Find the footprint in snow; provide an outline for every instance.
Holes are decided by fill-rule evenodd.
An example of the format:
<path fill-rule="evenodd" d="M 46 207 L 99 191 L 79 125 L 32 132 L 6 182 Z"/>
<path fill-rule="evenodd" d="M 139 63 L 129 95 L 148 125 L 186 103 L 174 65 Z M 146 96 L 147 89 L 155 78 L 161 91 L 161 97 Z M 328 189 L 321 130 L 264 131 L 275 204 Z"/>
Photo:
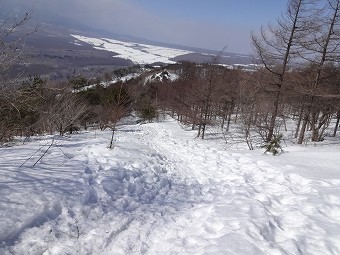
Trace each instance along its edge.
<path fill-rule="evenodd" d="M 85 173 L 88 174 L 93 174 L 93 171 L 88 165 L 85 169 Z"/>

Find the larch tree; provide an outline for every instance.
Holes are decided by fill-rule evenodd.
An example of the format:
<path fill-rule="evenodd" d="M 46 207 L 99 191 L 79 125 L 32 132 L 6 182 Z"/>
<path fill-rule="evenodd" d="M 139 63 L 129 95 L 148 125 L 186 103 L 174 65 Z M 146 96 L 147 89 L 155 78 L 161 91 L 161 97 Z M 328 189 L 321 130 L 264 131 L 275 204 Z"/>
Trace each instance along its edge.
<path fill-rule="evenodd" d="M 269 25 L 266 29 L 262 26 L 260 35 L 252 34 L 252 42 L 256 57 L 264 68 L 264 69 L 272 78 L 267 90 L 273 93 L 273 107 L 271 111 L 271 116 L 268 125 L 268 133 L 266 138 L 267 142 L 272 140 L 275 130 L 276 120 L 279 114 L 279 109 L 283 92 L 285 88 L 286 75 L 294 62 L 294 58 L 298 55 L 299 47 L 299 41 L 306 36 L 306 32 L 313 26 L 313 15 L 315 15 L 314 9 L 316 2 L 315 0 L 290 0 L 288 4 L 286 14 L 277 20 L 276 26 Z"/>
<path fill-rule="evenodd" d="M 340 61 L 340 22 L 339 18 L 340 12 L 340 0 L 328 0 L 323 2 L 325 6 L 320 5 L 320 14 L 318 18 L 318 25 L 317 29 L 314 28 L 300 43 L 303 49 L 301 56 L 309 65 L 312 69 L 311 81 L 307 93 L 307 105 L 298 141 L 299 145 L 303 142 L 308 122 L 310 124 L 312 133 L 311 138 L 312 141 L 318 141 L 322 140 L 323 132 L 329 123 L 332 111 L 329 107 L 325 105 L 325 101 L 329 100 L 330 96 L 324 93 L 326 90 L 327 83 L 332 83 L 333 81 L 329 79 L 330 77 L 329 67 Z"/>

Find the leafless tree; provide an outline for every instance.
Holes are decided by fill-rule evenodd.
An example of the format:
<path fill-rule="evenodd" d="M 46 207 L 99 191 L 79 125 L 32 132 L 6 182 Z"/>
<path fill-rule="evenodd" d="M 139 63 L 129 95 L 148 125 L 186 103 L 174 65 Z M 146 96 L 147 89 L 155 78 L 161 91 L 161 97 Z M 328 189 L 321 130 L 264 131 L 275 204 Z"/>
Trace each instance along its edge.
<path fill-rule="evenodd" d="M 9 80 L 9 71 L 14 64 L 18 62 L 24 48 L 27 36 L 37 31 L 38 27 L 29 24 L 31 20 L 33 11 L 31 10 L 19 17 L 13 13 L 8 15 L 6 18 L 0 21 L 0 115 L 5 115 L 9 113 L 8 108 L 13 109 L 17 115 L 20 115 L 19 107 L 16 102 L 17 96 L 15 92 L 18 88 L 19 83 L 16 78 L 20 78 L 18 76 Z M 7 136 L 11 133 L 11 130 L 5 130 L 10 127 L 2 123 L 1 126 L 1 133 Z"/>
<path fill-rule="evenodd" d="M 116 131 L 117 125 L 122 118 L 126 116 L 129 112 L 129 107 L 131 103 L 131 99 L 130 94 L 131 94 L 130 87 L 121 82 L 120 83 L 112 85 L 109 89 L 106 97 L 103 103 L 103 107 L 108 118 L 108 123 L 105 125 L 110 128 L 112 132 L 109 148 L 112 149 L 114 146 L 113 142 L 114 140 L 114 136 Z"/>
<path fill-rule="evenodd" d="M 9 14 L 4 20 L 0 21 L 0 69 L 1 87 L 3 90 L 6 84 L 4 81 L 7 81 L 8 70 L 18 61 L 23 52 L 27 37 L 33 33 L 37 32 L 40 26 L 32 24 L 33 8 L 31 9 L 26 12 L 20 16 L 14 13 Z"/>
<path fill-rule="evenodd" d="M 333 63 L 339 62 L 340 58 L 340 22 L 339 18 L 340 10 L 340 0 L 327 0 L 324 7 L 321 9 L 322 11 L 318 18 L 319 24 L 316 30 L 315 27 L 312 32 L 300 42 L 301 46 L 304 50 L 301 55 L 302 58 L 308 62 L 313 71 L 311 83 L 307 91 L 307 108 L 305 112 L 303 123 L 300 132 L 298 142 L 300 145 L 303 141 L 306 130 L 307 124 L 310 123 L 312 132 L 312 141 L 321 141 L 323 132 L 329 123 L 329 120 L 333 112 L 328 106 L 324 107 L 320 107 L 325 101 L 329 100 L 329 95 L 324 95 L 325 87 L 329 81 L 329 66 Z"/>
<path fill-rule="evenodd" d="M 66 84 L 62 86 L 56 83 L 48 83 L 44 90 L 43 101 L 41 105 L 40 113 L 41 117 L 40 122 L 41 125 L 45 126 L 44 130 L 53 133 L 56 129 L 62 136 L 72 125 L 76 125 L 80 118 L 88 108 L 86 104 L 74 93 L 73 94 Z"/>
<path fill-rule="evenodd" d="M 298 56 L 299 48 L 299 41 L 306 36 L 306 34 L 313 25 L 313 23 L 316 13 L 314 9 L 316 2 L 315 0 L 290 0 L 288 4 L 286 13 L 278 20 L 276 26 L 270 26 L 266 29 L 262 27 L 259 37 L 252 33 L 252 41 L 256 56 L 265 69 L 273 78 L 267 89 L 268 90 L 275 94 L 273 102 L 273 108 L 269 125 L 266 140 L 270 141 L 273 136 L 277 117 L 278 117 L 281 98 L 285 84 L 285 76 L 294 62 L 294 57 Z"/>

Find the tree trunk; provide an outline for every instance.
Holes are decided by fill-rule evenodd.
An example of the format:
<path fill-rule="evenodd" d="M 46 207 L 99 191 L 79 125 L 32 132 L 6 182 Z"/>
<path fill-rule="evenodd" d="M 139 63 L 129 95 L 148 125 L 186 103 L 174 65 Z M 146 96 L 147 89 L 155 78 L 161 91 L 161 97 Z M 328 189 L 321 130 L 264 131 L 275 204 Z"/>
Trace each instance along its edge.
<path fill-rule="evenodd" d="M 337 119 L 333 134 L 333 137 L 335 137 L 339 126 L 340 120 L 340 109 L 337 113 Z"/>
<path fill-rule="evenodd" d="M 300 132 L 298 142 L 298 144 L 302 144 L 303 142 L 305 133 L 309 119 L 309 112 L 308 110 L 305 114 L 303 121 L 303 122 Z"/>
<path fill-rule="evenodd" d="M 60 136 L 63 136 L 63 126 L 61 123 L 59 126 L 59 132 Z"/>
<path fill-rule="evenodd" d="M 116 125 L 114 124 L 112 128 L 112 134 L 109 148 L 112 149 L 113 149 L 114 145 L 113 142 L 114 138 L 115 130 Z"/>
<path fill-rule="evenodd" d="M 319 130 L 322 130 L 319 133 L 318 141 L 320 141 L 324 140 L 324 139 L 323 135 L 325 131 L 328 127 L 331 121 L 331 115 L 329 114 L 327 114 L 323 117 L 325 117 L 324 123 L 323 124 L 319 126 Z"/>
<path fill-rule="evenodd" d="M 294 138 L 297 138 L 299 133 L 300 128 L 302 119 L 303 117 L 303 107 L 302 107 L 300 112 L 298 121 L 295 133 Z"/>
<path fill-rule="evenodd" d="M 266 142 L 268 142 L 272 140 L 274 134 L 274 130 L 276 125 L 276 121 L 278 114 L 279 104 L 281 95 L 282 83 L 283 81 L 281 77 L 280 80 L 280 84 L 278 84 L 278 89 L 279 91 L 277 93 L 274 104 L 274 110 L 273 110 L 270 122 L 268 133 L 266 140 Z"/>
<path fill-rule="evenodd" d="M 199 121 L 198 133 L 197 137 L 199 138 L 201 136 L 202 126 L 203 122 L 202 124 L 203 120 L 203 113 L 202 109 L 200 114 Z"/>

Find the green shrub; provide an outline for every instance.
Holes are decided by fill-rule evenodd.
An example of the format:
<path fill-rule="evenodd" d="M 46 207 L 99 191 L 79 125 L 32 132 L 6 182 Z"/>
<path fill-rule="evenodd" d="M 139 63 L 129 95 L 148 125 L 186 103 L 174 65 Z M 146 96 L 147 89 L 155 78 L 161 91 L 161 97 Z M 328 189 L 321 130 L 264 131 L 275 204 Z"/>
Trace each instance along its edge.
<path fill-rule="evenodd" d="M 158 113 L 157 108 L 150 104 L 145 106 L 140 109 L 140 116 L 144 122 L 145 121 L 152 122 L 153 120 L 154 119 L 158 117 Z"/>
<path fill-rule="evenodd" d="M 272 140 L 263 146 L 266 150 L 265 151 L 266 154 L 268 152 L 274 155 L 275 156 L 281 154 L 283 151 L 281 144 L 282 134 L 277 135 L 279 136 L 274 136 Z"/>

